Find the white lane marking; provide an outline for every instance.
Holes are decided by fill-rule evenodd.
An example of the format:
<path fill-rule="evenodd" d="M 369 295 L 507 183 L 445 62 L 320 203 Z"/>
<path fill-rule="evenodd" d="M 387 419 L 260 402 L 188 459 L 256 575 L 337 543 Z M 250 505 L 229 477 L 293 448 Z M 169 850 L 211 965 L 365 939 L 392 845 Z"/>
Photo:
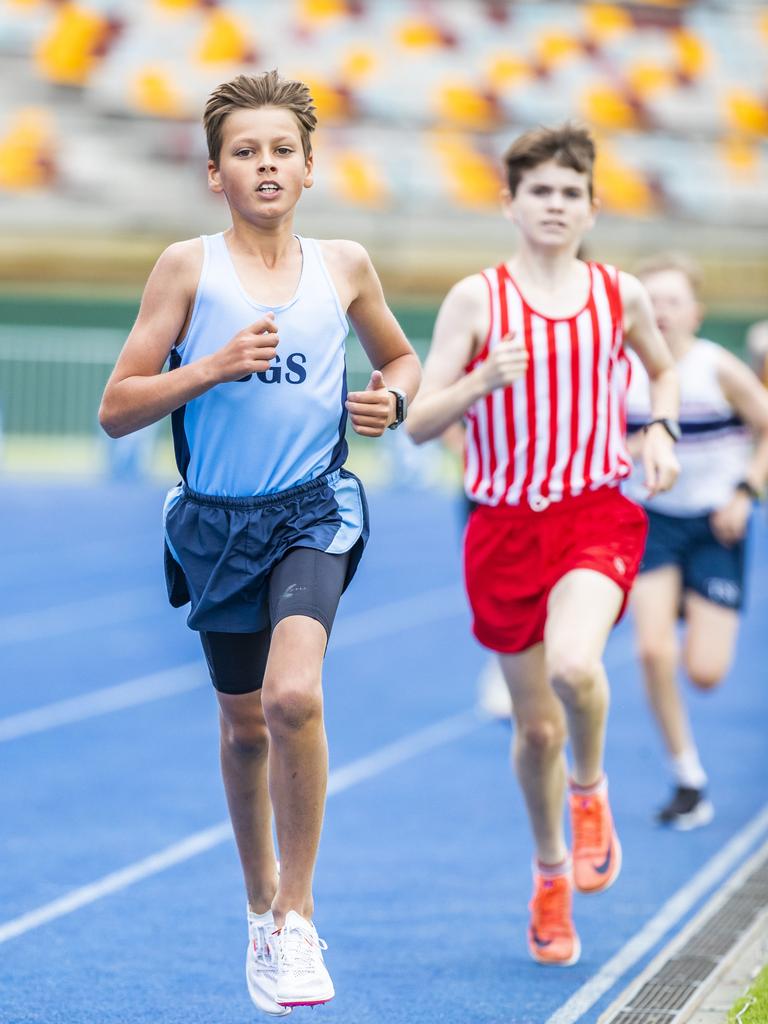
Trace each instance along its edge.
<path fill-rule="evenodd" d="M 704 926 L 744 884 L 751 874 L 765 862 L 768 854 L 768 841 L 765 841 L 745 863 L 727 879 L 723 886 L 715 891 L 702 908 L 685 926 L 652 960 L 601 1015 L 600 1020 L 609 1020 L 623 1009 L 632 1000 L 647 981 L 651 978 L 695 935 L 703 930 Z M 736 936 L 735 942 L 739 943 L 746 933 Z M 704 979 L 703 986 L 707 985 L 709 979 Z M 751 928 L 757 922 L 753 921 Z"/>
<path fill-rule="evenodd" d="M 197 833 L 123 869 L 111 873 L 93 882 L 0 925 L 0 943 L 6 942 L 162 871 L 181 863 L 230 839 L 233 834 L 229 822 L 222 822 Z M 444 719 L 381 748 L 373 753 L 330 773 L 328 791 L 329 797 L 348 789 L 363 781 L 460 737 L 483 725 L 486 719 L 469 710 Z"/>
<path fill-rule="evenodd" d="M 175 668 L 142 676 L 117 685 L 93 691 L 0 719 L 0 742 L 7 741 L 189 691 L 205 683 L 208 677 L 203 662 L 192 662 Z M 463 613 L 464 607 L 462 590 L 454 586 L 434 589 L 399 601 L 387 603 L 339 620 L 336 635 L 332 637 L 329 653 L 412 627 Z"/>
<path fill-rule="evenodd" d="M 77 630 L 115 625 L 150 615 L 155 609 L 166 606 L 160 600 L 162 594 L 159 587 L 144 587 L 94 597 L 34 611 L 18 613 L 0 618 L 0 646 L 4 646 L 68 634 Z"/>
<path fill-rule="evenodd" d="M 608 961 L 557 1010 L 548 1018 L 545 1024 L 574 1024 L 632 967 L 650 951 L 653 947 L 696 903 L 703 895 L 720 882 L 768 829 L 768 804 L 681 889 L 663 905 L 654 917 Z"/>
<path fill-rule="evenodd" d="M 19 713 L 0 719 L 0 743 L 123 709 L 182 693 L 200 686 L 208 677 L 201 662 L 192 662 L 172 669 L 151 674 L 113 686 L 89 692 L 80 696 L 51 703 L 36 709 Z"/>

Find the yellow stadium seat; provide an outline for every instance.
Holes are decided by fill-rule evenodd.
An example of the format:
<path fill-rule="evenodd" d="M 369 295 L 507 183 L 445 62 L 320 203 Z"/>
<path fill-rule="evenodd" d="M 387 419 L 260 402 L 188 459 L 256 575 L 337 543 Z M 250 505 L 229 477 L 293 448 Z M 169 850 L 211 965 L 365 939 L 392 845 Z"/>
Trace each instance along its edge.
<path fill-rule="evenodd" d="M 420 19 L 408 19 L 399 26 L 396 33 L 397 40 L 405 49 L 418 50 L 429 49 L 443 46 L 444 38 L 438 27 L 429 21 Z"/>
<path fill-rule="evenodd" d="M 605 142 L 601 141 L 599 145 L 594 174 L 595 180 L 595 191 L 605 211 L 632 217 L 646 216 L 654 211 L 657 205 L 652 189 L 643 175 L 619 159 Z"/>
<path fill-rule="evenodd" d="M 506 54 L 492 57 L 487 68 L 487 78 L 493 88 L 502 91 L 530 78 L 532 74 L 531 64 L 525 59 Z"/>
<path fill-rule="evenodd" d="M 223 10 L 214 9 L 207 15 L 205 28 L 197 50 L 196 57 L 202 64 L 239 63 L 247 60 L 254 50 L 246 26 L 234 15 Z"/>
<path fill-rule="evenodd" d="M 733 89 L 727 94 L 726 101 L 727 111 L 731 125 L 736 131 L 751 136 L 768 136 L 768 104 L 760 98 L 744 89 Z"/>
<path fill-rule="evenodd" d="M 325 80 L 320 79 L 314 74 L 285 70 L 286 77 L 294 78 L 307 84 L 313 99 L 318 115 L 321 119 L 344 120 L 348 118 L 350 113 L 350 97 L 342 90 Z"/>
<path fill-rule="evenodd" d="M 687 29 L 679 29 L 671 36 L 677 57 L 679 71 L 687 78 L 693 80 L 702 76 L 711 64 L 711 55 L 704 41 Z"/>
<path fill-rule="evenodd" d="M 155 6 L 164 11 L 186 11 L 195 9 L 200 6 L 200 0 L 153 0 Z"/>
<path fill-rule="evenodd" d="M 107 36 L 108 24 L 104 17 L 74 3 L 66 3 L 58 8 L 51 27 L 39 44 L 36 54 L 37 68 L 44 78 L 57 84 L 78 86 L 84 85 L 99 62 L 99 51 Z"/>
<path fill-rule="evenodd" d="M 27 108 L 17 112 L 4 136 L 0 137 L 0 188 L 12 191 L 25 191 L 43 188 L 55 181 L 56 171 L 55 153 L 56 142 L 52 119 L 48 111 L 37 108 Z"/>
<path fill-rule="evenodd" d="M 301 0 L 298 12 L 300 20 L 304 22 L 314 23 L 326 21 L 347 16 L 348 9 L 346 0 Z"/>
<path fill-rule="evenodd" d="M 628 83 L 634 92 L 643 99 L 668 87 L 675 82 L 674 76 L 668 67 L 655 62 L 647 61 L 641 61 L 630 66 L 626 75 Z"/>
<path fill-rule="evenodd" d="M 743 136 L 726 136 L 721 145 L 721 153 L 730 173 L 735 174 L 742 178 L 755 179 L 760 174 L 760 152 L 759 147 L 755 142 L 746 140 Z"/>
<path fill-rule="evenodd" d="M 491 128 L 498 123 L 498 111 L 493 101 L 483 94 L 477 88 L 462 82 L 445 83 L 439 88 L 436 101 L 437 111 L 440 119 L 454 126 L 483 129 Z"/>
<path fill-rule="evenodd" d="M 626 10 L 614 4 L 598 3 L 591 3 L 584 9 L 584 16 L 586 31 L 589 38 L 597 42 L 603 42 L 623 35 L 632 30 L 632 18 Z"/>
<path fill-rule="evenodd" d="M 132 106 L 141 113 L 156 117 L 180 117 L 185 115 L 185 104 L 178 88 L 167 71 L 160 67 L 149 66 L 140 70 L 135 76 L 131 86 L 131 96 Z"/>
<path fill-rule="evenodd" d="M 349 51 L 342 60 L 341 71 L 344 80 L 356 86 L 366 80 L 377 69 L 379 62 L 375 53 L 372 49 L 357 48 Z"/>
<path fill-rule="evenodd" d="M 549 70 L 561 64 L 582 52 L 582 45 L 579 39 L 571 34 L 563 32 L 548 32 L 543 34 L 536 40 L 535 49 L 536 56 L 540 65 Z"/>
<path fill-rule="evenodd" d="M 337 195 L 344 201 L 353 205 L 376 209 L 384 208 L 389 198 L 389 191 L 375 162 L 355 152 L 349 151 L 337 155 L 333 170 L 333 178 Z"/>
<path fill-rule="evenodd" d="M 441 166 L 452 199 L 463 207 L 478 210 L 485 210 L 498 208 L 500 200 L 500 192 L 504 185 L 501 173 L 495 162 L 475 150 L 469 141 L 460 136 L 447 134 L 436 137 L 435 147 L 440 159 Z"/>
<path fill-rule="evenodd" d="M 581 102 L 582 114 L 592 123 L 598 127 L 613 130 L 623 130 L 638 127 L 638 121 L 637 112 L 627 100 L 612 85 L 596 85 L 587 89 L 582 96 Z"/>

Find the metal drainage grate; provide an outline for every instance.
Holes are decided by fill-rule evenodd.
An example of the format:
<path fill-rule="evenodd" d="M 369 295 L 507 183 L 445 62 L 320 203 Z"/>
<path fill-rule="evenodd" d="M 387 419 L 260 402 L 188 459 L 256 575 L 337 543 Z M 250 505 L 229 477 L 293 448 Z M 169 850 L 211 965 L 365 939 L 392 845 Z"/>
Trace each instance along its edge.
<path fill-rule="evenodd" d="M 749 929 L 756 918 L 768 905 L 768 851 L 760 863 L 714 913 L 705 918 L 689 938 L 612 1016 L 601 1018 L 601 1024 L 674 1024 L 702 985 L 717 967 L 723 957 Z"/>

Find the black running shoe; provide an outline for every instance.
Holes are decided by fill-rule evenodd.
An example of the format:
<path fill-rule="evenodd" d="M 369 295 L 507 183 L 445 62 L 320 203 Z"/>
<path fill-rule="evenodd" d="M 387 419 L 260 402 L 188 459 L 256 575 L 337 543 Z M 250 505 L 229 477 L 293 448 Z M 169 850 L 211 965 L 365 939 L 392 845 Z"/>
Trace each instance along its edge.
<path fill-rule="evenodd" d="M 680 830 L 685 831 L 701 827 L 711 822 L 714 816 L 714 808 L 710 801 L 706 798 L 704 790 L 679 786 L 675 790 L 671 798 L 656 814 L 657 823 Z"/>

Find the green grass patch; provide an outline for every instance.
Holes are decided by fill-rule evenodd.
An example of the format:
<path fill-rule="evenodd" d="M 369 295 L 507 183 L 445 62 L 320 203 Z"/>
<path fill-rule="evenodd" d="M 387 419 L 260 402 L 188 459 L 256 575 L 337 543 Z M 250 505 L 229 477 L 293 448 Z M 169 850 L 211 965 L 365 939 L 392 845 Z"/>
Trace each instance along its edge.
<path fill-rule="evenodd" d="M 735 1002 L 728 1015 L 728 1024 L 768 1024 L 768 964 L 762 970 L 753 984 L 745 995 L 741 997 Z"/>

